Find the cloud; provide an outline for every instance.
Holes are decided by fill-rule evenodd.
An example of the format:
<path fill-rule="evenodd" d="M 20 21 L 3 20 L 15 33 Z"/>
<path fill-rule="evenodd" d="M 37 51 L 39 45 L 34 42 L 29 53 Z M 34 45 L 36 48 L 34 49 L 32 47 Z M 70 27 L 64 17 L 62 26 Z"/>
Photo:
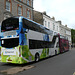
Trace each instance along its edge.
<path fill-rule="evenodd" d="M 34 0 L 33 7 L 34 5 L 34 10 L 40 11 L 40 12 L 44 11 L 43 5 L 42 4 L 42 0 Z"/>
<path fill-rule="evenodd" d="M 57 20 L 61 20 L 64 25 L 66 24 L 69 26 L 67 27 L 74 28 L 75 28 L 74 24 L 75 26 L 75 0 L 34 0 L 34 9 L 40 11 L 40 12 L 45 11 L 46 11 L 48 15 L 52 17 L 53 15 L 56 19 Z"/>

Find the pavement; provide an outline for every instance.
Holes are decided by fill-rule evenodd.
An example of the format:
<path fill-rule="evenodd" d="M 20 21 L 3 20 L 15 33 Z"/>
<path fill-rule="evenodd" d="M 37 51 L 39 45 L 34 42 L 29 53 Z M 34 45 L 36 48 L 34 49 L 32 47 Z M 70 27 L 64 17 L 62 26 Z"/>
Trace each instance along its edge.
<path fill-rule="evenodd" d="M 75 48 L 71 48 L 71 50 L 75 50 Z"/>
<path fill-rule="evenodd" d="M 8 75 L 12 74 L 10 75 L 17 74 L 19 72 L 33 68 L 35 67 L 30 65 L 28 66 L 20 67 L 16 67 L 4 70 L 0 71 L 0 73 L 4 73 Z"/>

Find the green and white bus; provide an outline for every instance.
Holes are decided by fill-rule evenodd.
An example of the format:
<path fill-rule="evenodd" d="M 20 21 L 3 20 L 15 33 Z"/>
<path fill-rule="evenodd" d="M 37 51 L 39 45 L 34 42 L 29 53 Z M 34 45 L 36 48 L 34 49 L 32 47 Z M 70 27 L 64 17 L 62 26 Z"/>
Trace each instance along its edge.
<path fill-rule="evenodd" d="M 42 59 L 53 55 L 58 54 L 60 53 L 59 48 L 59 40 L 58 36 L 52 36 L 53 32 L 42 25 L 39 24 L 33 21 L 23 17 L 11 17 L 7 19 L 2 22 L 1 29 L 1 44 L 0 48 L 1 56 L 1 62 L 9 63 L 13 63 L 20 64 L 26 63 L 34 61 L 39 61 L 37 60 Z"/>

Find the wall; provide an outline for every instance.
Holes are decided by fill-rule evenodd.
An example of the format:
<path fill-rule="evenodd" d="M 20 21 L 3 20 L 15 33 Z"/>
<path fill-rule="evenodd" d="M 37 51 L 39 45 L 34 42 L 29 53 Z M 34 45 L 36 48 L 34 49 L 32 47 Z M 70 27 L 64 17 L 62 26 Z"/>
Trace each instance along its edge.
<path fill-rule="evenodd" d="M 23 15 L 21 16 L 27 17 L 27 9 L 31 10 L 30 11 L 30 16 L 31 14 L 30 19 L 34 20 L 33 19 L 33 0 L 29 0 L 31 1 L 30 5 L 28 5 L 26 4 L 26 0 L 23 0 L 23 2 L 21 1 L 15 0 L 11 0 L 11 12 L 10 12 L 5 9 L 5 3 L 6 5 L 5 1 L 7 0 L 0 0 L 0 23 L 4 20 L 7 15 L 9 17 L 14 16 L 18 16 L 18 11 L 17 13 L 18 8 L 18 4 L 21 5 L 22 5 L 23 11 Z"/>
<path fill-rule="evenodd" d="M 34 11 L 33 15 L 34 13 L 33 19 L 34 21 L 42 25 L 43 25 L 43 14 L 39 12 L 34 10 Z"/>

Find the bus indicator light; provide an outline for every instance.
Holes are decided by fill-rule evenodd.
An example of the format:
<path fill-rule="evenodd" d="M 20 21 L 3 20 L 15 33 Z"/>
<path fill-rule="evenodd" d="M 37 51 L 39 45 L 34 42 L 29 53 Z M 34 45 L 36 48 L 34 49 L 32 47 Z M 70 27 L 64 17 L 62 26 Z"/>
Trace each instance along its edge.
<path fill-rule="evenodd" d="M 19 57 L 21 57 L 21 47 L 19 47 Z"/>
<path fill-rule="evenodd" d="M 1 55 L 1 47 L 0 49 L 0 57 Z"/>

